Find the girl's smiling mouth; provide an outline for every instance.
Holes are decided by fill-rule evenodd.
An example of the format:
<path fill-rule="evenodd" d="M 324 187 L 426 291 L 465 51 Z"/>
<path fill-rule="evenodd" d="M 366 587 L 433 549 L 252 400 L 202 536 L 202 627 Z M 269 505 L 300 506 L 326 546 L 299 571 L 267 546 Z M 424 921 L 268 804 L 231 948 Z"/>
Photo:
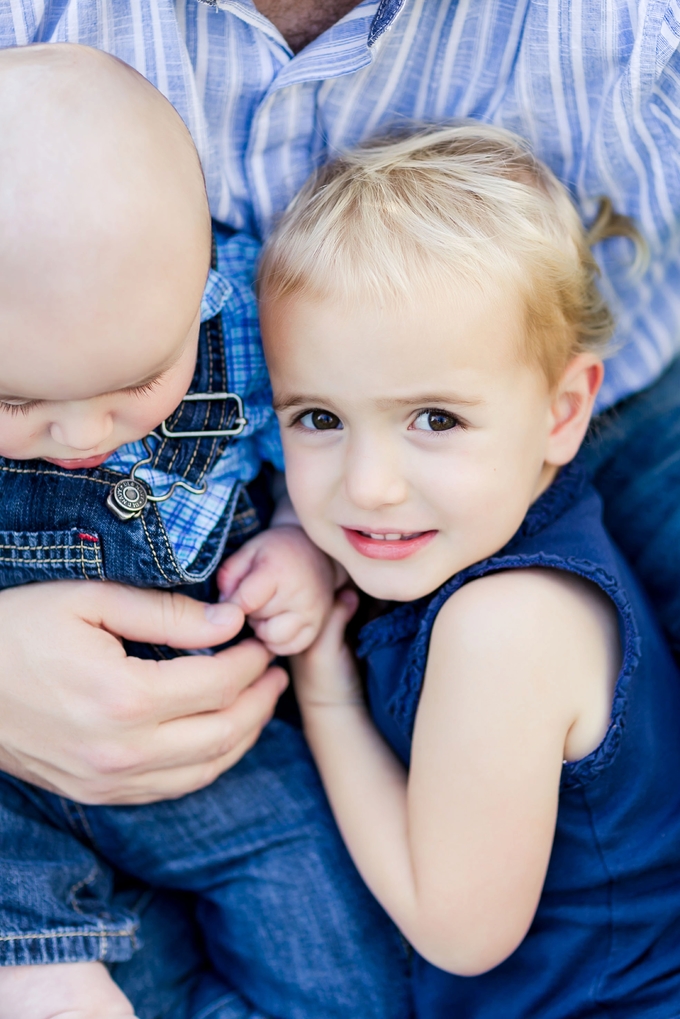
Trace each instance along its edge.
<path fill-rule="evenodd" d="M 343 527 L 344 533 L 352 547 L 362 555 L 372 559 L 395 560 L 406 558 L 416 553 L 428 544 L 437 535 L 438 531 L 432 530 L 417 532 L 376 531 L 375 532 Z"/>

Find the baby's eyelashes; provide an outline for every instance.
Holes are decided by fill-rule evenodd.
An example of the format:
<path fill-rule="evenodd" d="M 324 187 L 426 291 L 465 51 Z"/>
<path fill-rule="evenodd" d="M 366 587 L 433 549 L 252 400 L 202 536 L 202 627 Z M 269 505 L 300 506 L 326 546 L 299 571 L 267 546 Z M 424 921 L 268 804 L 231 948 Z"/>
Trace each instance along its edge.
<path fill-rule="evenodd" d="M 26 400 L 22 401 L 16 400 L 0 400 L 0 409 L 11 414 L 26 414 L 33 408 L 44 402 L 39 400 Z"/>

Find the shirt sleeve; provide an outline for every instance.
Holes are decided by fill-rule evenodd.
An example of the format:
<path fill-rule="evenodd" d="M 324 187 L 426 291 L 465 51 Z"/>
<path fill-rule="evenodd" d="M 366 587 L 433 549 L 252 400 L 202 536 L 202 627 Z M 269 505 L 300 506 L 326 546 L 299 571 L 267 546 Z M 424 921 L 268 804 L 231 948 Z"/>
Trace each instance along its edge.
<path fill-rule="evenodd" d="M 630 55 L 619 78 L 609 94 L 609 116 L 603 121 L 604 135 L 595 142 L 599 152 L 608 154 L 608 161 L 619 163 L 611 168 L 625 190 L 629 210 L 638 222 L 649 245 L 652 257 L 666 255 L 669 243 L 675 243 L 680 216 L 680 23 L 680 5 L 674 0 L 670 3 L 640 5 L 640 14 L 644 14 L 644 21 L 638 30 Z M 615 138 L 607 142 L 607 128 L 615 133 Z"/>

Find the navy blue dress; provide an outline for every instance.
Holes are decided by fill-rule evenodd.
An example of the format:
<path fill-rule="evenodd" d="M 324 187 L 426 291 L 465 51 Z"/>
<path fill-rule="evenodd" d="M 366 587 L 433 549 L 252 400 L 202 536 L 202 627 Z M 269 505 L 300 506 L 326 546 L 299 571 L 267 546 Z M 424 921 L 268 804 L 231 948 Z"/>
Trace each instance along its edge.
<path fill-rule="evenodd" d="M 577 465 L 565 468 L 551 488 L 533 505 L 516 535 L 499 553 L 455 575 L 431 596 L 401 606 L 363 627 L 358 654 L 366 660 L 370 706 L 378 728 L 402 760 L 408 764 L 414 722 L 425 671 L 431 631 L 438 612 L 453 592 L 472 579 L 501 570 L 541 566 L 579 574 L 596 584 L 615 604 L 620 624 L 622 664 L 615 691 L 609 729 L 599 746 L 585 758 L 563 765 L 555 839 L 544 888 L 532 926 L 521 945 L 503 964 L 477 977 L 460 977 L 444 972 L 416 955 L 414 975 L 418 1019 L 584 1019 L 592 1017 L 663 1019 L 680 1016 L 680 676 L 642 592 L 602 525 L 600 500 Z"/>

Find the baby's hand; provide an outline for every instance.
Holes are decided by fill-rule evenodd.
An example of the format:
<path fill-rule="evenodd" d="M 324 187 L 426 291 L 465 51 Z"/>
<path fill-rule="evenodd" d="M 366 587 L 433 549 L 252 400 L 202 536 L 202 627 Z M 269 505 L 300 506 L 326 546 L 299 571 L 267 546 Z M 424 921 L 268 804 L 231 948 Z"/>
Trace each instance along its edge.
<path fill-rule="evenodd" d="M 242 609 L 257 637 L 275 655 L 290 655 L 303 651 L 315 641 L 333 605 L 335 588 L 345 581 L 338 566 L 314 545 L 299 526 L 285 525 L 270 528 L 249 541 L 221 565 L 217 577 L 221 601 L 229 601 Z"/>

